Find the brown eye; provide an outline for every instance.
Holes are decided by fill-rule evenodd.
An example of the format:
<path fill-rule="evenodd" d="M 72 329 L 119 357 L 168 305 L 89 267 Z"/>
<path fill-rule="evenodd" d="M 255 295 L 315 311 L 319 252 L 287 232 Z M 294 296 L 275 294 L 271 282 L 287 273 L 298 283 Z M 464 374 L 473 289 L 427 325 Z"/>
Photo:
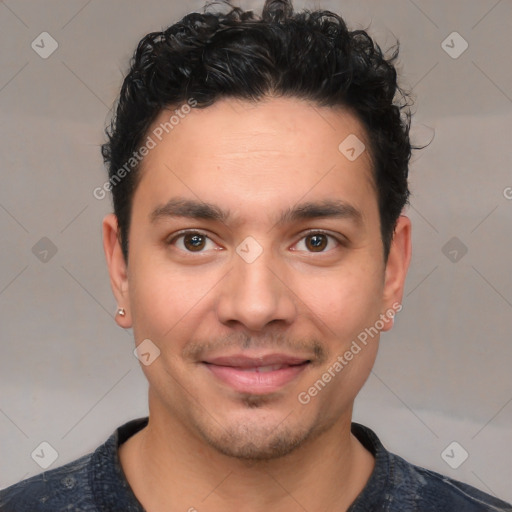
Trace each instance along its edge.
<path fill-rule="evenodd" d="M 314 235 L 309 235 L 305 238 L 306 242 L 306 247 L 313 252 L 320 252 L 324 250 L 328 242 L 326 234 L 312 234 Z"/>
<path fill-rule="evenodd" d="M 304 251 L 308 253 L 326 253 L 339 248 L 344 244 L 335 236 L 322 231 L 310 231 L 309 234 L 305 234 L 294 247 L 293 250 Z"/>
<path fill-rule="evenodd" d="M 204 248 L 205 244 L 205 236 L 197 233 L 187 234 L 183 235 L 183 244 L 186 249 L 192 252 L 200 251 Z"/>
<path fill-rule="evenodd" d="M 175 246 L 178 249 L 186 253 L 205 253 L 209 250 L 218 248 L 213 240 L 207 235 L 198 231 L 186 231 L 178 234 L 169 240 L 166 244 Z"/>

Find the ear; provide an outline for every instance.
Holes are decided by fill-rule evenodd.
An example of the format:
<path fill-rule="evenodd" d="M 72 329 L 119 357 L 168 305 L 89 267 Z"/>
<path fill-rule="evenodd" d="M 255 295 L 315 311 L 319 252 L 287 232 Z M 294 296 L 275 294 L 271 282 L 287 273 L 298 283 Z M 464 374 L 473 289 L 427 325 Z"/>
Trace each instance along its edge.
<path fill-rule="evenodd" d="M 383 297 L 383 304 L 387 312 L 392 311 L 397 312 L 402 309 L 401 303 L 404 289 L 405 281 L 411 257 L 411 220 L 402 214 L 397 221 L 385 270 L 385 279 Z M 385 331 L 392 329 L 393 322 L 388 322 L 382 330 Z"/>
<path fill-rule="evenodd" d="M 104 217 L 102 225 L 103 235 L 103 245 L 109 272 L 111 285 L 118 306 L 125 309 L 125 316 L 121 316 L 116 314 L 115 319 L 119 326 L 126 328 L 130 328 L 132 323 L 129 308 L 129 297 L 128 288 L 127 267 L 121 249 L 119 229 L 116 215 L 112 213 Z"/>

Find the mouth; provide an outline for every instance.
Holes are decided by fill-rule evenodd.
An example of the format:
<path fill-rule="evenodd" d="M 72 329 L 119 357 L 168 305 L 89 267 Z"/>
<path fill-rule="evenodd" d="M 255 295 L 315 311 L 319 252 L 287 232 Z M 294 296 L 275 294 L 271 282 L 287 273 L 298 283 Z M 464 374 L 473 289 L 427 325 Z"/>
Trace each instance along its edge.
<path fill-rule="evenodd" d="M 240 393 L 265 394 L 276 392 L 297 378 L 310 365 L 312 360 L 280 354 L 268 354 L 257 357 L 249 357 L 240 355 L 228 357 L 220 357 L 207 360 L 201 362 L 215 379 L 220 381 Z"/>

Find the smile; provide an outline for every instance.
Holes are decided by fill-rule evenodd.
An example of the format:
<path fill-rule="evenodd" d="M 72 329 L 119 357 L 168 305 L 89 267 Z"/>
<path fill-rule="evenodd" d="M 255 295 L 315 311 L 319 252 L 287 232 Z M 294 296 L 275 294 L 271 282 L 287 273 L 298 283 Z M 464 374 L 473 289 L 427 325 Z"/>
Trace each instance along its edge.
<path fill-rule="evenodd" d="M 219 358 L 209 361 L 203 361 L 204 366 L 215 378 L 240 393 L 265 394 L 276 392 L 297 378 L 309 365 L 311 361 L 280 355 L 270 355 L 257 358 L 236 357 L 226 358 Z"/>

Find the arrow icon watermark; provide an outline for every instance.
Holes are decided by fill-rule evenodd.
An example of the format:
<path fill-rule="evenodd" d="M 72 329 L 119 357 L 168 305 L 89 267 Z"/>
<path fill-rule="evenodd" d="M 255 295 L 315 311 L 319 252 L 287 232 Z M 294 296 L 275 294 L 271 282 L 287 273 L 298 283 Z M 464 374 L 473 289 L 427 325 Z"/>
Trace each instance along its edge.
<path fill-rule="evenodd" d="M 161 352 L 157 345 L 149 339 L 145 339 L 135 348 L 133 352 L 135 356 L 143 365 L 148 366 L 154 362 L 160 355 Z"/>

